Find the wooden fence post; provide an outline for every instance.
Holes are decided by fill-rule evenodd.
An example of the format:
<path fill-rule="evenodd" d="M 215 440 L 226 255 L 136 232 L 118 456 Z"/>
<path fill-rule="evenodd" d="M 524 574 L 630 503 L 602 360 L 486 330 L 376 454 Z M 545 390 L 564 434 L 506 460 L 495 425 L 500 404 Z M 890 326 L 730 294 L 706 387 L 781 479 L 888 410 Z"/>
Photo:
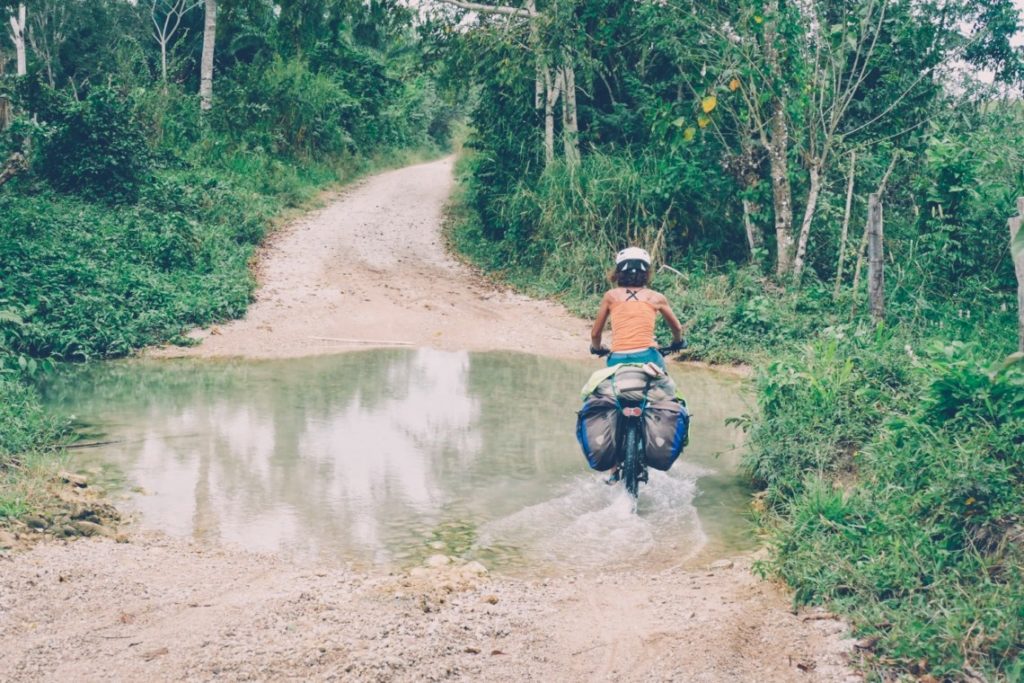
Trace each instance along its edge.
<path fill-rule="evenodd" d="M 883 214 L 880 194 L 873 193 L 869 195 L 868 210 L 868 284 L 870 309 L 872 317 L 876 323 L 881 322 L 884 317 L 884 261 L 883 238 Z"/>
<path fill-rule="evenodd" d="M 1024 220 L 1024 197 L 1018 197 L 1016 205 L 1018 215 L 1008 220 L 1010 236 L 1011 255 L 1013 260 L 1018 286 L 1018 345 L 1019 351 L 1024 352 L 1024 247 L 1018 241 L 1018 236 Z"/>

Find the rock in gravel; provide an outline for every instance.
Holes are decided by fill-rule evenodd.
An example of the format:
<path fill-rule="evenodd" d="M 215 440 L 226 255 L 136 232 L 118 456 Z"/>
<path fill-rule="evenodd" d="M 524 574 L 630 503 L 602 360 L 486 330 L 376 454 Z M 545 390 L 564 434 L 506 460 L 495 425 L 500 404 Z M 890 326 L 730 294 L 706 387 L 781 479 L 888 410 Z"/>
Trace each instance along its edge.
<path fill-rule="evenodd" d="M 45 519 L 39 516 L 32 515 L 24 516 L 22 521 L 30 528 L 40 530 L 47 528 L 50 524 Z"/>
<path fill-rule="evenodd" d="M 452 562 L 448 556 L 441 554 L 434 554 L 427 558 L 424 564 L 428 567 L 435 568 L 446 566 Z"/>
<path fill-rule="evenodd" d="M 709 569 L 714 570 L 723 570 L 732 568 L 735 564 L 730 560 L 722 559 L 724 560 L 718 560 L 710 564 Z"/>
<path fill-rule="evenodd" d="M 72 507 L 70 511 L 70 518 L 76 520 L 96 521 L 98 516 L 92 506 L 87 505 L 77 504 Z"/>
<path fill-rule="evenodd" d="M 484 565 L 477 561 L 471 561 L 462 567 L 462 571 L 466 573 L 481 576 L 486 575 L 488 571 Z"/>
<path fill-rule="evenodd" d="M 60 478 L 67 483 L 79 488 L 86 488 L 88 485 L 88 480 L 83 476 L 64 471 L 59 473 Z"/>
<path fill-rule="evenodd" d="M 104 526 L 83 520 L 75 520 L 69 525 L 83 536 L 97 536 L 114 537 L 116 532 Z"/>

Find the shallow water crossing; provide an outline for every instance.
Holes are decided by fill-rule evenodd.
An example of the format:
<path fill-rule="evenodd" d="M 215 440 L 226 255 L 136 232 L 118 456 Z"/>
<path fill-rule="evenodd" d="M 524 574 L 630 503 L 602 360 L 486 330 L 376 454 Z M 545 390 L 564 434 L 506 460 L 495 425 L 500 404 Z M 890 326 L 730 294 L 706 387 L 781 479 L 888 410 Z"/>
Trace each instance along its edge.
<path fill-rule="evenodd" d="M 423 349 L 373 351 L 290 360 L 256 361 L 128 361 L 85 367 L 66 373 L 46 387 L 47 401 L 53 411 L 73 415 L 92 440 L 109 443 L 75 450 L 76 467 L 123 480 L 124 506 L 139 512 L 142 525 L 183 536 L 308 557 L 333 556 L 361 565 L 408 566 L 436 553 L 462 556 L 505 571 L 556 572 L 657 564 L 696 563 L 753 545 L 752 530 L 746 515 L 747 494 L 736 472 L 743 437 L 723 420 L 748 411 L 739 379 L 700 368 L 673 368 L 673 374 L 692 410 L 691 444 L 669 473 L 652 472 L 636 511 L 621 486 L 606 486 L 602 476 L 588 469 L 573 435 L 580 388 L 596 365 L 520 354 L 447 352 Z"/>

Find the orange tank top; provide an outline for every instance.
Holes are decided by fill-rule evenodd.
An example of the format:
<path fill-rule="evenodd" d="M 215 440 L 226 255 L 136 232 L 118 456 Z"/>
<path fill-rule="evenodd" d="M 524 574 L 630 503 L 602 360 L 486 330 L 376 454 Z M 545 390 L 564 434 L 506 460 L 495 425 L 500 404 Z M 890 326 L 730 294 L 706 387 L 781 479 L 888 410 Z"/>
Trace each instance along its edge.
<path fill-rule="evenodd" d="M 610 306 L 610 315 L 612 331 L 612 352 L 618 352 L 636 349 L 648 348 L 655 345 L 654 334 L 657 312 L 653 304 L 635 297 L 636 292 L 632 290 L 627 290 L 627 299 L 622 301 L 611 301 Z"/>

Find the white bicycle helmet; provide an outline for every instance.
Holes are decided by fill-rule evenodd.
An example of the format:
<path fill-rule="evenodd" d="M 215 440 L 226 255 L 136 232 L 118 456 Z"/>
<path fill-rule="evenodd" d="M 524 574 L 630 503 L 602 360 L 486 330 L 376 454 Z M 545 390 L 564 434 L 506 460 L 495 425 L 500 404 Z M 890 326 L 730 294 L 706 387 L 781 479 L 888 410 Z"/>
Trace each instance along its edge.
<path fill-rule="evenodd" d="M 651 260 L 650 254 L 644 249 L 637 247 L 629 247 L 618 252 L 616 256 L 616 267 L 628 261 L 640 261 L 650 268 Z"/>

